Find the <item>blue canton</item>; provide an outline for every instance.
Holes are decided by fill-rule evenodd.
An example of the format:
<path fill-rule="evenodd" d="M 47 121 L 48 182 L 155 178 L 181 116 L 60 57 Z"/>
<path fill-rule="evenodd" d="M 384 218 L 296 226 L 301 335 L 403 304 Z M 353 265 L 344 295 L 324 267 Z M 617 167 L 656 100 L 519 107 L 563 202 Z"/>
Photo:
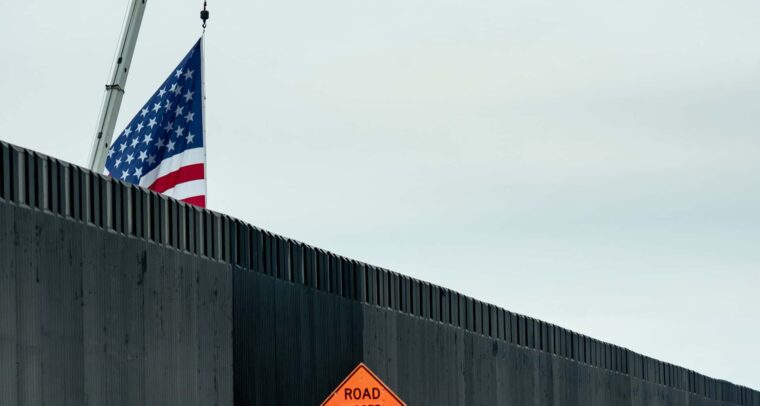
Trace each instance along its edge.
<path fill-rule="evenodd" d="M 156 168 L 166 159 L 190 149 L 203 147 L 203 119 L 202 108 L 203 102 L 201 64 L 201 41 L 199 40 L 182 61 L 111 145 L 105 165 L 112 177 L 131 183 L 139 184 L 142 177 Z"/>

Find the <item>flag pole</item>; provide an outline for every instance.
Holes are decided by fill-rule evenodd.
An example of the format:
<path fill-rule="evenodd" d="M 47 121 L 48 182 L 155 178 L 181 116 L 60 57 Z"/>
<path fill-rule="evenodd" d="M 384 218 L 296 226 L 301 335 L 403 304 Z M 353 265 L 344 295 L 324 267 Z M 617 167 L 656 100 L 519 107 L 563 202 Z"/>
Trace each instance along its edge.
<path fill-rule="evenodd" d="M 208 168 L 207 153 L 208 147 L 206 133 L 206 100 L 205 77 L 205 34 L 207 26 L 207 22 L 210 17 L 210 13 L 207 8 L 207 1 L 204 0 L 203 8 L 200 13 L 200 17 L 202 21 L 201 50 L 201 85 L 202 101 L 201 99 L 202 106 L 201 110 L 202 120 L 202 136 L 204 144 L 204 168 L 206 181 L 208 178 Z M 208 207 L 208 187 L 206 182 L 205 207 Z"/>
<path fill-rule="evenodd" d="M 106 90 L 96 132 L 93 143 L 89 161 L 89 168 L 100 174 L 104 171 L 106 157 L 108 152 L 119 112 L 129 71 L 147 0 L 132 0 L 129 8 L 125 25 L 119 43 L 109 83 L 105 85 Z"/>

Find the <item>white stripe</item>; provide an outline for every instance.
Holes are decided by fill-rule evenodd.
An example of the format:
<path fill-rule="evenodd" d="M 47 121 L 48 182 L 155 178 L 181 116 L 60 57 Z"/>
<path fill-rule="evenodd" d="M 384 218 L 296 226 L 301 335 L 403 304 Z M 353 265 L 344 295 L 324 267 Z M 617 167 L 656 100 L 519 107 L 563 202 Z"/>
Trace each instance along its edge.
<path fill-rule="evenodd" d="M 163 194 L 174 198 L 178 200 L 187 199 L 185 198 L 203 195 L 205 196 L 206 192 L 206 183 L 205 179 L 202 180 L 198 180 L 186 182 L 178 184 L 173 188 L 166 190 Z"/>
<path fill-rule="evenodd" d="M 173 156 L 162 161 L 159 166 L 141 177 L 139 185 L 144 187 L 148 187 L 154 183 L 156 179 L 175 171 L 184 166 L 201 163 L 205 163 L 205 149 L 202 147 L 186 150 L 179 154 Z"/>

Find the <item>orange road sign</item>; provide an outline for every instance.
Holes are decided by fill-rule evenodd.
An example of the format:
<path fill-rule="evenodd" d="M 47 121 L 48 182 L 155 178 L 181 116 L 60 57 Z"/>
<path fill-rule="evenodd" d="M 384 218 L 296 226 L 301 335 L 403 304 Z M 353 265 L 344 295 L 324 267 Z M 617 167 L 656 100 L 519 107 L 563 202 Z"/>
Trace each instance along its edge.
<path fill-rule="evenodd" d="M 406 404 L 402 401 L 364 364 L 360 363 L 348 376 L 328 397 L 320 406 L 406 406 Z"/>

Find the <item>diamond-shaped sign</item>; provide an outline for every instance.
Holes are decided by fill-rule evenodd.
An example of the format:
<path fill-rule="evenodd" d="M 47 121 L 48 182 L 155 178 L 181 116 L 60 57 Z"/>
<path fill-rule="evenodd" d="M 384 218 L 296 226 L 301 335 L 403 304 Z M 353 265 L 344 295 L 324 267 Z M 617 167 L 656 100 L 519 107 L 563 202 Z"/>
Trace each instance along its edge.
<path fill-rule="evenodd" d="M 402 401 L 364 364 L 360 363 L 337 388 L 328 397 L 320 406 L 406 406 L 406 404 Z"/>

